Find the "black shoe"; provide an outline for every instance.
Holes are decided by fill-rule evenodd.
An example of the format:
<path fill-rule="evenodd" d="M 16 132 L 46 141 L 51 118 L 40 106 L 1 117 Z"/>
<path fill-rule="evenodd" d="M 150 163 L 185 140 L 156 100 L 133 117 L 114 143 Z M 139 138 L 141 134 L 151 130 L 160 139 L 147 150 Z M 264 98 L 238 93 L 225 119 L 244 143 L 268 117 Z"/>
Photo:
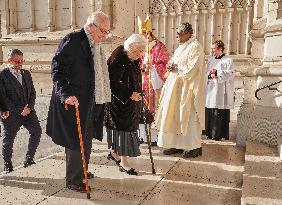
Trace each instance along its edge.
<path fill-rule="evenodd" d="M 36 164 L 33 159 L 26 159 L 28 160 L 24 161 L 24 168 L 25 168 L 34 164 Z"/>
<path fill-rule="evenodd" d="M 108 160 L 112 160 L 115 161 L 116 164 L 119 165 L 121 161 L 122 160 L 117 160 L 117 159 L 113 157 L 112 153 L 110 152 L 107 157 Z"/>
<path fill-rule="evenodd" d="M 72 183 L 74 184 L 70 183 L 67 183 L 66 187 L 69 189 L 77 192 L 86 193 L 86 187 L 85 183 L 81 182 L 77 183 Z M 88 186 L 89 191 L 91 191 L 91 188 Z"/>
<path fill-rule="evenodd" d="M 127 170 L 123 167 L 122 167 L 120 164 L 119 169 L 121 172 L 125 172 L 130 175 L 138 175 L 138 172 L 133 168 L 129 168 L 131 169 Z"/>
<path fill-rule="evenodd" d="M 202 148 L 200 147 L 201 148 L 197 148 L 190 151 L 186 151 L 183 153 L 183 157 L 186 158 L 194 158 L 202 155 Z"/>
<path fill-rule="evenodd" d="M 157 142 L 151 142 L 151 146 L 157 146 Z"/>
<path fill-rule="evenodd" d="M 14 171 L 12 164 L 13 163 L 4 163 L 4 169 L 5 173 L 9 173 L 13 171 Z"/>
<path fill-rule="evenodd" d="M 170 148 L 168 149 L 163 150 L 163 154 L 166 155 L 178 154 L 181 153 L 179 154 L 183 153 L 183 149 Z"/>

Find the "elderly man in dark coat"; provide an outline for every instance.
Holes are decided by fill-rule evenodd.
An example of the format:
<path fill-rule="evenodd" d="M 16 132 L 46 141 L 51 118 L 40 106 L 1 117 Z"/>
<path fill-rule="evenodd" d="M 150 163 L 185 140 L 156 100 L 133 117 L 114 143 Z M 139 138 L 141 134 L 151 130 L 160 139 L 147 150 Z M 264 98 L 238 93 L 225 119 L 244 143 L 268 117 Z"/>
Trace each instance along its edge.
<path fill-rule="evenodd" d="M 60 43 L 52 62 L 51 72 L 54 85 L 50 105 L 47 122 L 47 128 L 46 132 L 52 139 L 57 144 L 65 147 L 66 157 L 66 182 L 67 188 L 77 191 L 82 192 L 86 191 L 83 181 L 83 164 L 81 156 L 76 117 L 74 105 L 79 105 L 80 118 L 87 166 L 89 162 L 93 138 L 102 140 L 103 128 L 103 111 L 104 103 L 110 102 L 111 96 L 109 77 L 105 59 L 99 43 L 109 34 L 110 22 L 108 16 L 102 12 L 95 12 L 89 16 L 85 25 L 80 31 L 70 33 Z M 65 110 L 65 104 L 70 105 L 68 111 Z M 92 178 L 93 174 L 88 171 L 88 177 Z"/>

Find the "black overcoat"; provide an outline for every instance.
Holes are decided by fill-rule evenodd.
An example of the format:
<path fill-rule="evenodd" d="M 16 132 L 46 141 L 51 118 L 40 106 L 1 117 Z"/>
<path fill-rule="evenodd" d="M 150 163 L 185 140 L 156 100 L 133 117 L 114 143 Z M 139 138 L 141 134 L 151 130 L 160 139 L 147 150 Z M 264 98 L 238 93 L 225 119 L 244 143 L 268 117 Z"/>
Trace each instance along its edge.
<path fill-rule="evenodd" d="M 141 93 L 142 87 L 142 77 L 140 67 L 140 60 L 131 61 L 126 52 L 124 51 L 123 46 L 119 46 L 113 53 L 111 57 L 109 58 L 108 63 L 111 87 L 112 94 L 111 103 L 107 104 L 105 121 L 106 127 L 112 129 L 123 131 L 132 132 L 136 132 L 139 126 L 140 110 L 140 101 L 138 102 L 131 100 L 130 98 L 133 92 Z"/>
<path fill-rule="evenodd" d="M 94 64 L 88 40 L 84 28 L 79 31 L 70 33 L 63 39 L 59 45 L 55 55 L 52 61 L 51 72 L 53 83 L 53 90 L 51 98 L 47 121 L 46 133 L 50 136 L 55 143 L 64 147 L 74 150 L 78 150 L 80 149 L 74 105 L 70 107 L 68 111 L 66 111 L 64 103 L 69 96 L 77 96 L 79 103 L 79 108 L 82 133 L 84 140 L 87 138 L 102 140 L 103 128 L 103 105 L 96 105 L 94 97 L 95 80 L 94 75 L 93 64 Z"/>
<path fill-rule="evenodd" d="M 8 112 L 8 107 L 5 101 L 5 99 L 1 91 L 0 92 L 0 111 L 6 112 L 7 110 Z"/>

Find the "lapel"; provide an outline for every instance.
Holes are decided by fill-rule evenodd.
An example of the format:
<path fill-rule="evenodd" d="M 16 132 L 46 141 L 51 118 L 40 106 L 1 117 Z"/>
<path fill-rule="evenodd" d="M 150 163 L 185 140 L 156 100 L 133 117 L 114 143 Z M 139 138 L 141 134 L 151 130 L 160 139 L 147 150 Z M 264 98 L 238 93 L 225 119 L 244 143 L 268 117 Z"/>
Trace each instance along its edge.
<path fill-rule="evenodd" d="M 26 92 L 27 90 L 26 96 L 27 94 L 27 99 L 31 98 L 30 97 L 30 88 L 29 84 L 30 82 L 27 78 L 26 71 L 22 69 L 21 68 L 22 79 L 23 87 L 25 84 L 26 88 Z"/>
<path fill-rule="evenodd" d="M 93 70 L 94 64 L 92 55 L 89 42 L 86 34 L 83 28 L 82 28 L 80 32 L 81 32 L 81 43 L 82 49 L 84 53 L 85 56 L 87 56 L 87 58 L 90 64 L 92 69 L 90 70 Z"/>
<path fill-rule="evenodd" d="M 10 72 L 8 68 L 7 69 L 5 75 L 6 73 L 6 77 L 8 80 L 9 81 L 8 84 L 13 86 L 15 90 L 15 91 L 17 94 L 19 98 L 21 95 L 20 89 L 22 88 L 21 84 L 20 84 L 15 76 Z"/>

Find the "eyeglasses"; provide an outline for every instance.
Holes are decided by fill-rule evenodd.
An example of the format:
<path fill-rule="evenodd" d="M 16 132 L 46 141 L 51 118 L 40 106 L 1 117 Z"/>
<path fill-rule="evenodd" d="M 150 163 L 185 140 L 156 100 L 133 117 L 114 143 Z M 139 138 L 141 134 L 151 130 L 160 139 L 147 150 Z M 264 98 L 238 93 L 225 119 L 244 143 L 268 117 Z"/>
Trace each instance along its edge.
<path fill-rule="evenodd" d="M 100 32 L 104 34 L 105 35 L 110 35 L 111 33 L 111 31 L 109 30 L 103 30 L 98 26 L 94 23 L 92 23 L 95 27 L 99 28 Z"/>
<path fill-rule="evenodd" d="M 17 64 L 22 64 L 26 61 L 24 60 L 17 60 L 19 61 L 11 59 L 11 61 Z"/>

